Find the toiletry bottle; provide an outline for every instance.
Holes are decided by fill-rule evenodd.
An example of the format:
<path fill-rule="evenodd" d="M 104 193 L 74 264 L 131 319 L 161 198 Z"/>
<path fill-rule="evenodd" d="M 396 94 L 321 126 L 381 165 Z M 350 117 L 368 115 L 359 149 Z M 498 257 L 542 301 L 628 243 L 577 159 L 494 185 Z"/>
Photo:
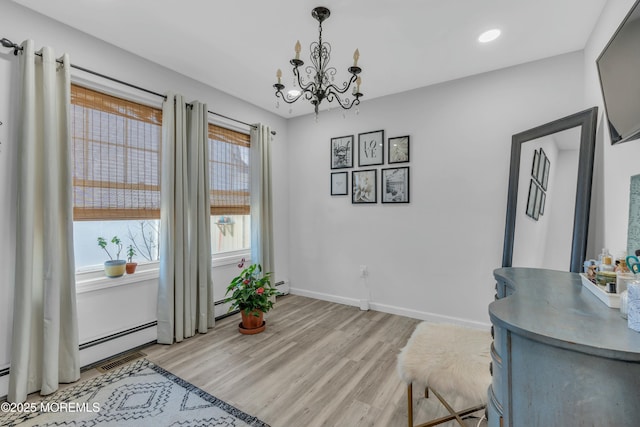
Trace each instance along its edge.
<path fill-rule="evenodd" d="M 629 273 L 630 271 L 626 263 L 626 259 L 623 257 L 624 258 L 619 258 L 616 262 L 615 270 L 616 272 L 625 273 Z"/>
<path fill-rule="evenodd" d="M 600 271 L 607 272 L 612 272 L 614 271 L 614 267 L 612 263 L 612 257 L 609 255 L 604 255 L 602 258 L 602 263 L 600 267 Z"/>
<path fill-rule="evenodd" d="M 600 267 L 603 263 L 604 259 L 604 257 L 609 256 L 611 256 L 608 249 L 607 248 L 603 248 L 601 253 L 598 258 L 598 264 Z"/>

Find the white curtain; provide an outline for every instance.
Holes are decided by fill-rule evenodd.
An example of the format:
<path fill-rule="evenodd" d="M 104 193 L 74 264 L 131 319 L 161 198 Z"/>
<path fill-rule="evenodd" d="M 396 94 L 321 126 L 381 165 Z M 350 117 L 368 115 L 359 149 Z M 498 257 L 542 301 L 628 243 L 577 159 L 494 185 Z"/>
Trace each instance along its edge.
<path fill-rule="evenodd" d="M 46 47 L 41 50 L 42 58 L 37 57 L 31 40 L 24 42 L 20 62 L 22 77 L 22 89 L 18 133 L 18 189 L 15 290 L 12 347 L 8 400 L 12 402 L 23 402 L 29 393 L 40 390 L 44 396 L 57 390 L 59 382 L 65 383 L 79 380 L 80 374 L 73 241 L 72 187 L 72 165 L 70 143 L 70 76 L 68 55 L 61 56 L 62 64 L 57 63 L 53 50 Z"/>
<path fill-rule="evenodd" d="M 181 95 L 169 94 L 163 105 L 161 217 L 160 272 L 157 315 L 158 344 L 171 344 L 192 336 L 197 332 L 204 333 L 214 325 L 213 286 L 211 274 L 210 198 L 209 194 L 208 117 L 207 106 L 198 102 L 187 105 Z"/>
<path fill-rule="evenodd" d="M 272 278 L 276 277 L 274 269 L 273 231 L 271 173 L 271 131 L 269 127 L 258 123 L 251 131 L 250 150 L 251 180 L 251 187 L 250 191 L 251 199 L 251 257 L 252 263 L 262 264 L 263 271 L 272 273 Z"/>

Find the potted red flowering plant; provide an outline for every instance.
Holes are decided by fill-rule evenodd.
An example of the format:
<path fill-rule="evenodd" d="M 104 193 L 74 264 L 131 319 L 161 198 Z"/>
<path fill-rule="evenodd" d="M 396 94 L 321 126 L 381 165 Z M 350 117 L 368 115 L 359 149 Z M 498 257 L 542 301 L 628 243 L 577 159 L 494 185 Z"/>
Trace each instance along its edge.
<path fill-rule="evenodd" d="M 231 294 L 224 302 L 232 302 L 229 312 L 239 309 L 242 316 L 242 323 L 240 326 L 240 332 L 250 334 L 262 332 L 265 326 L 263 319 L 263 314 L 269 311 L 273 306 L 272 297 L 276 294 L 276 290 L 271 284 L 270 280 L 271 272 L 263 273 L 261 264 L 252 264 L 246 268 L 236 277 L 231 282 L 227 288 L 225 296 Z M 238 266 L 240 268 L 244 267 L 244 258 Z"/>

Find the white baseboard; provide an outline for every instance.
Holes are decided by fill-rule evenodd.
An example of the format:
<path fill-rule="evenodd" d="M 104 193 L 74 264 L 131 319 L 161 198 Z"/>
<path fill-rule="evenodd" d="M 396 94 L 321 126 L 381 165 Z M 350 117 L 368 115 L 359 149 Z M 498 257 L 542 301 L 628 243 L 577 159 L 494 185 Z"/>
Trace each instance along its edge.
<path fill-rule="evenodd" d="M 491 325 L 488 323 L 479 322 L 455 317 L 426 312 L 369 301 L 369 306 L 371 310 L 383 312 L 436 323 L 451 323 L 475 329 L 485 330 L 489 330 Z M 289 292 L 294 295 L 298 295 L 341 304 L 358 307 L 360 306 L 360 300 L 353 298 L 349 298 L 291 287 Z"/>
<path fill-rule="evenodd" d="M 291 294 L 322 300 L 352 306 L 359 307 L 360 301 L 354 298 L 349 298 L 323 293 L 296 288 L 291 287 L 290 292 Z"/>
<path fill-rule="evenodd" d="M 80 350 L 80 366 L 84 367 L 137 347 L 155 341 L 157 337 L 157 325 L 106 342 L 87 348 Z"/>

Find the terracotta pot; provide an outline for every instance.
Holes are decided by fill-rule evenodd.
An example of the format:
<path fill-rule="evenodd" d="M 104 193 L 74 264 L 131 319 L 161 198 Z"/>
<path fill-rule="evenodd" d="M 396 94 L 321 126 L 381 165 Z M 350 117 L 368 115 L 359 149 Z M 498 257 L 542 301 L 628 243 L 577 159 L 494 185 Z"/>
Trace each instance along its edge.
<path fill-rule="evenodd" d="M 130 262 L 132 263 L 126 263 L 126 273 L 129 274 L 133 274 L 135 271 L 138 264 L 136 263 Z"/>
<path fill-rule="evenodd" d="M 245 329 L 255 329 L 260 328 L 263 324 L 263 312 L 259 310 L 252 311 L 247 315 L 244 310 L 241 310 L 242 322 L 242 327 Z"/>

